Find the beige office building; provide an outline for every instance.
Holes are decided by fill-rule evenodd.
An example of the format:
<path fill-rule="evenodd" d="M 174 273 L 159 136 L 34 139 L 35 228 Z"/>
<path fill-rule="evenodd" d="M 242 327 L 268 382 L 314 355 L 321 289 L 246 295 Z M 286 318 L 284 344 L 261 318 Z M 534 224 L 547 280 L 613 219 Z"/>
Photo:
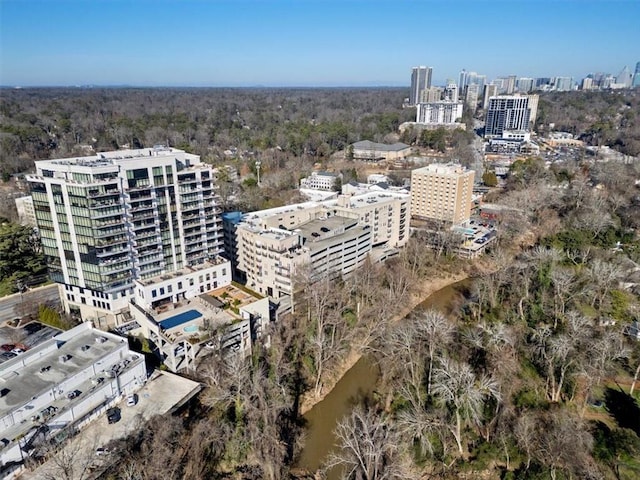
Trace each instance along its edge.
<path fill-rule="evenodd" d="M 457 164 L 434 164 L 421 168 L 412 171 L 411 180 L 411 210 L 412 216 L 418 219 L 442 221 L 454 224 L 461 224 L 468 221 L 471 213 L 472 193 L 475 172 Z"/>

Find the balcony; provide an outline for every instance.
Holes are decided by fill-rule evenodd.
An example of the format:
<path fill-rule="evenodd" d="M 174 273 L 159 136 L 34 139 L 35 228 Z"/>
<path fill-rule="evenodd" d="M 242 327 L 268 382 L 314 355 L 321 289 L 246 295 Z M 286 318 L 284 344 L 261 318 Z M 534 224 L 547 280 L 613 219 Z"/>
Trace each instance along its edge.
<path fill-rule="evenodd" d="M 123 244 L 122 246 L 116 248 L 106 249 L 99 251 L 96 252 L 96 256 L 99 258 L 107 258 L 116 255 L 129 252 L 129 249 L 127 245 Z"/>
<path fill-rule="evenodd" d="M 94 238 L 102 238 L 118 236 L 123 236 L 125 239 L 124 235 L 126 231 L 123 226 L 119 228 L 111 228 L 107 230 L 100 230 L 94 231 Z"/>
<path fill-rule="evenodd" d="M 115 245 L 128 242 L 128 238 L 124 235 L 120 235 L 120 236 L 106 238 L 106 239 L 97 241 L 96 244 L 99 247 L 103 247 Z"/>
<path fill-rule="evenodd" d="M 130 271 L 132 267 L 131 263 L 128 261 L 120 263 L 116 263 L 112 265 L 101 265 L 102 271 L 102 275 L 114 275 L 126 271 Z"/>
<path fill-rule="evenodd" d="M 90 209 L 99 209 L 117 206 L 121 206 L 121 202 L 112 200 L 110 201 L 101 201 L 90 203 L 89 206 Z"/>
<path fill-rule="evenodd" d="M 136 264 L 140 266 L 147 265 L 148 265 L 155 262 L 159 262 L 163 261 L 164 258 L 162 254 L 157 254 L 155 255 L 151 255 L 139 257 L 136 262 Z"/>
<path fill-rule="evenodd" d="M 89 190 L 86 195 L 90 198 L 100 198 L 112 196 L 120 196 L 120 190 L 118 189 L 112 189 L 108 190 Z"/>

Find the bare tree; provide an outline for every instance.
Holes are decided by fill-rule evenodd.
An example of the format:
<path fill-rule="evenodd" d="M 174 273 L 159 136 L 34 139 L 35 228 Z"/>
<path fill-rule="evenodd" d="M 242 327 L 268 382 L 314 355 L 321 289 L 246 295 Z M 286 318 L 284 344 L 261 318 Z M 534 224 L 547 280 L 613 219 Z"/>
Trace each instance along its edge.
<path fill-rule="evenodd" d="M 492 398 L 500 402 L 501 396 L 498 384 L 491 377 L 484 375 L 477 377 L 468 364 L 456 361 L 445 357 L 440 361 L 440 365 L 434 369 L 433 382 L 433 393 L 439 403 L 450 411 L 453 418 L 449 420 L 448 428 L 456 442 L 459 454 L 464 455 L 464 449 L 462 434 L 464 424 L 470 422 L 480 426 L 482 413 L 485 401 Z"/>
<path fill-rule="evenodd" d="M 374 410 L 365 410 L 359 406 L 354 409 L 350 415 L 339 422 L 335 432 L 339 449 L 331 453 L 324 468 L 325 471 L 337 467 L 342 469 L 342 478 L 358 480 L 380 480 L 405 478 L 402 471 L 398 467 L 399 452 L 397 435 L 388 422 L 386 417 Z"/>

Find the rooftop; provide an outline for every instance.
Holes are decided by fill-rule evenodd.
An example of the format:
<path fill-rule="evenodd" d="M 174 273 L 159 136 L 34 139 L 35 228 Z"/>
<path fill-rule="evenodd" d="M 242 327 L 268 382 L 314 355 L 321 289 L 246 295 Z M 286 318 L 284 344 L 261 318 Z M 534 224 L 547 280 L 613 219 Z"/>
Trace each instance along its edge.
<path fill-rule="evenodd" d="M 400 151 L 406 149 L 411 147 L 406 144 L 398 142 L 390 145 L 386 144 L 378 143 L 367 140 L 354 142 L 353 147 L 355 149 L 361 149 L 383 151 Z"/>

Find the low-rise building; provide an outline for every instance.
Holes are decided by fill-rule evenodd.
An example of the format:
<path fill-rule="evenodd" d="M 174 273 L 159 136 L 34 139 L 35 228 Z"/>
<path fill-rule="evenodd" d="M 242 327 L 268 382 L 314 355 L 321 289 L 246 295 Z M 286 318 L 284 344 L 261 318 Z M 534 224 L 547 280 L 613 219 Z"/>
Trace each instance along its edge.
<path fill-rule="evenodd" d="M 246 289 L 242 289 L 229 283 L 223 286 L 200 294 L 188 300 L 182 300 L 176 303 L 158 305 L 151 308 L 144 308 L 145 300 L 136 296 L 132 305 L 132 314 L 138 333 L 149 339 L 156 348 L 156 352 L 171 371 L 176 372 L 183 369 L 194 369 L 203 352 L 216 351 L 223 355 L 232 354 L 250 355 L 257 341 L 263 336 L 270 319 L 268 299 L 254 294 Z"/>
<path fill-rule="evenodd" d="M 2 364 L 0 368 L 0 430 L 2 438 L 0 445 L 0 460 L 2 464 L 21 461 L 35 451 L 40 444 L 54 438 L 62 438 L 81 428 L 98 414 L 142 386 L 148 377 L 143 356 L 130 350 L 126 339 L 116 335 L 94 329 L 90 323 L 85 322 L 70 330 L 62 333 Z"/>
<path fill-rule="evenodd" d="M 342 178 L 342 173 L 322 172 L 324 171 L 317 172 L 313 171 L 309 177 L 302 178 L 300 181 L 300 188 L 327 191 L 332 191 L 341 185 Z"/>
<path fill-rule="evenodd" d="M 352 144 L 353 156 L 353 160 L 372 161 L 378 161 L 393 160 L 405 158 L 411 154 L 412 150 L 410 146 L 403 143 L 395 143 L 391 145 L 373 142 L 368 140 L 364 140 Z"/>

